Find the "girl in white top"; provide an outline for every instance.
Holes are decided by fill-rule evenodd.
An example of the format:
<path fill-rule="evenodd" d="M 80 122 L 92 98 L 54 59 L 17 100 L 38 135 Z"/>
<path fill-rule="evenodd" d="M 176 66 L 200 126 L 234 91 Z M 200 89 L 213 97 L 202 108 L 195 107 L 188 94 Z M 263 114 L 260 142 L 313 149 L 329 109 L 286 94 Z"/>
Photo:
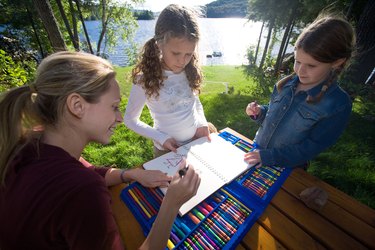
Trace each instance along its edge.
<path fill-rule="evenodd" d="M 202 75 L 198 62 L 198 56 L 196 50 L 199 39 L 199 31 L 196 13 L 186 7 L 171 4 L 161 12 L 156 23 L 154 37 L 147 41 L 143 48 L 140 60 L 133 70 L 132 75 L 134 83 L 129 98 L 124 118 L 126 126 L 143 136 L 150 138 L 154 141 L 154 151 L 156 156 L 160 155 L 157 151 L 176 151 L 177 147 L 202 136 L 209 136 L 209 129 L 199 97 Z M 154 121 L 153 128 L 139 119 L 145 104 L 148 108 Z"/>

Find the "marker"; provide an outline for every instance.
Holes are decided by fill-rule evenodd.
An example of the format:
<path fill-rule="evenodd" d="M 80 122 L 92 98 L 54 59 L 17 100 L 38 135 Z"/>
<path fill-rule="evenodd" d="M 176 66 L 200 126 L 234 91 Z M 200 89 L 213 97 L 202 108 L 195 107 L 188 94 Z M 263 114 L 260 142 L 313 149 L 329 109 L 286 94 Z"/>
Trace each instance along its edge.
<path fill-rule="evenodd" d="M 189 168 L 188 164 L 187 166 L 186 166 L 183 168 L 179 170 L 179 173 L 181 179 L 185 174 L 186 176 L 186 173 Z"/>

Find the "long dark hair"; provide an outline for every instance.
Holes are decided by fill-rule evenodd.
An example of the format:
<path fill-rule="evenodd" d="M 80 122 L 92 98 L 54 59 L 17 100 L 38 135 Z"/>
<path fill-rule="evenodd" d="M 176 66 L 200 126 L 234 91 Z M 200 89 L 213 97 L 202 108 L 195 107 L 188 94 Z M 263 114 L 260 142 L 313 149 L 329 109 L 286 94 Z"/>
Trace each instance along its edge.
<path fill-rule="evenodd" d="M 353 28 L 348 21 L 341 17 L 337 16 L 322 14 L 315 21 L 306 28 L 303 31 L 298 38 L 295 45 L 295 49 L 301 49 L 319 62 L 328 63 L 332 63 L 340 59 L 345 59 L 344 63 L 337 68 L 332 70 L 328 78 L 323 85 L 319 94 L 313 97 L 309 95 L 306 101 L 310 103 L 319 102 L 330 85 L 335 82 L 340 74 L 348 64 L 349 61 L 352 56 L 355 49 L 355 34 Z M 280 92 L 285 83 L 289 81 L 294 75 L 293 74 L 281 80 L 277 84 L 277 90 Z"/>

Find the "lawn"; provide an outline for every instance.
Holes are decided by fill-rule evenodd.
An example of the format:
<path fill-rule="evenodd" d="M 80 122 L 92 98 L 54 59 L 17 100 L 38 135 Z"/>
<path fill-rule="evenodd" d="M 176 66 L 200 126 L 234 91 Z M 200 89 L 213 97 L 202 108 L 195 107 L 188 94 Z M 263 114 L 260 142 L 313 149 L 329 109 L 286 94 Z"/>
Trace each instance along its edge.
<path fill-rule="evenodd" d="M 311 162 L 308 172 L 334 186 L 370 207 L 375 208 L 375 103 L 358 98 L 354 102 L 352 114 L 347 128 L 336 144 L 321 154 Z M 270 96 L 267 92 L 268 87 L 263 87 L 266 91 L 259 91 L 260 83 L 256 78 L 247 78 L 240 67 L 232 66 L 204 66 L 203 70 L 205 77 L 205 81 L 200 98 L 205 110 L 207 120 L 211 122 L 219 129 L 229 127 L 250 138 L 254 137 L 257 127 L 254 123 L 250 121 L 245 114 L 244 109 L 248 102 L 256 100 L 260 103 L 267 103 Z M 114 165 L 121 168 L 130 168 L 139 165 L 152 158 L 152 141 L 142 137 L 127 129 L 124 125 L 120 125 L 113 136 L 110 144 L 105 146 L 94 144 L 89 145 L 84 152 L 85 158 L 97 165 Z M 116 68 L 123 98 L 121 107 L 124 112 L 131 87 L 130 67 Z M 153 123 L 146 107 L 142 114 L 142 120 L 151 124 Z"/>

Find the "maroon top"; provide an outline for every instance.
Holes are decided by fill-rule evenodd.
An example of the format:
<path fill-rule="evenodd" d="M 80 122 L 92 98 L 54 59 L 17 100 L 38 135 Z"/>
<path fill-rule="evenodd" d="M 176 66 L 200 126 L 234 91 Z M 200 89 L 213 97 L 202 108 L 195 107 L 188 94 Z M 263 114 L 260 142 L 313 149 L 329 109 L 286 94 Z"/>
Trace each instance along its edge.
<path fill-rule="evenodd" d="M 6 180 L 6 187 L 0 187 L 0 249 L 98 249 L 123 249 L 117 227 L 111 209 L 111 198 L 103 177 L 109 168 L 87 168 L 61 148 L 45 144 L 39 144 L 39 154 L 35 145 L 29 144 L 21 152 L 10 167 Z"/>

